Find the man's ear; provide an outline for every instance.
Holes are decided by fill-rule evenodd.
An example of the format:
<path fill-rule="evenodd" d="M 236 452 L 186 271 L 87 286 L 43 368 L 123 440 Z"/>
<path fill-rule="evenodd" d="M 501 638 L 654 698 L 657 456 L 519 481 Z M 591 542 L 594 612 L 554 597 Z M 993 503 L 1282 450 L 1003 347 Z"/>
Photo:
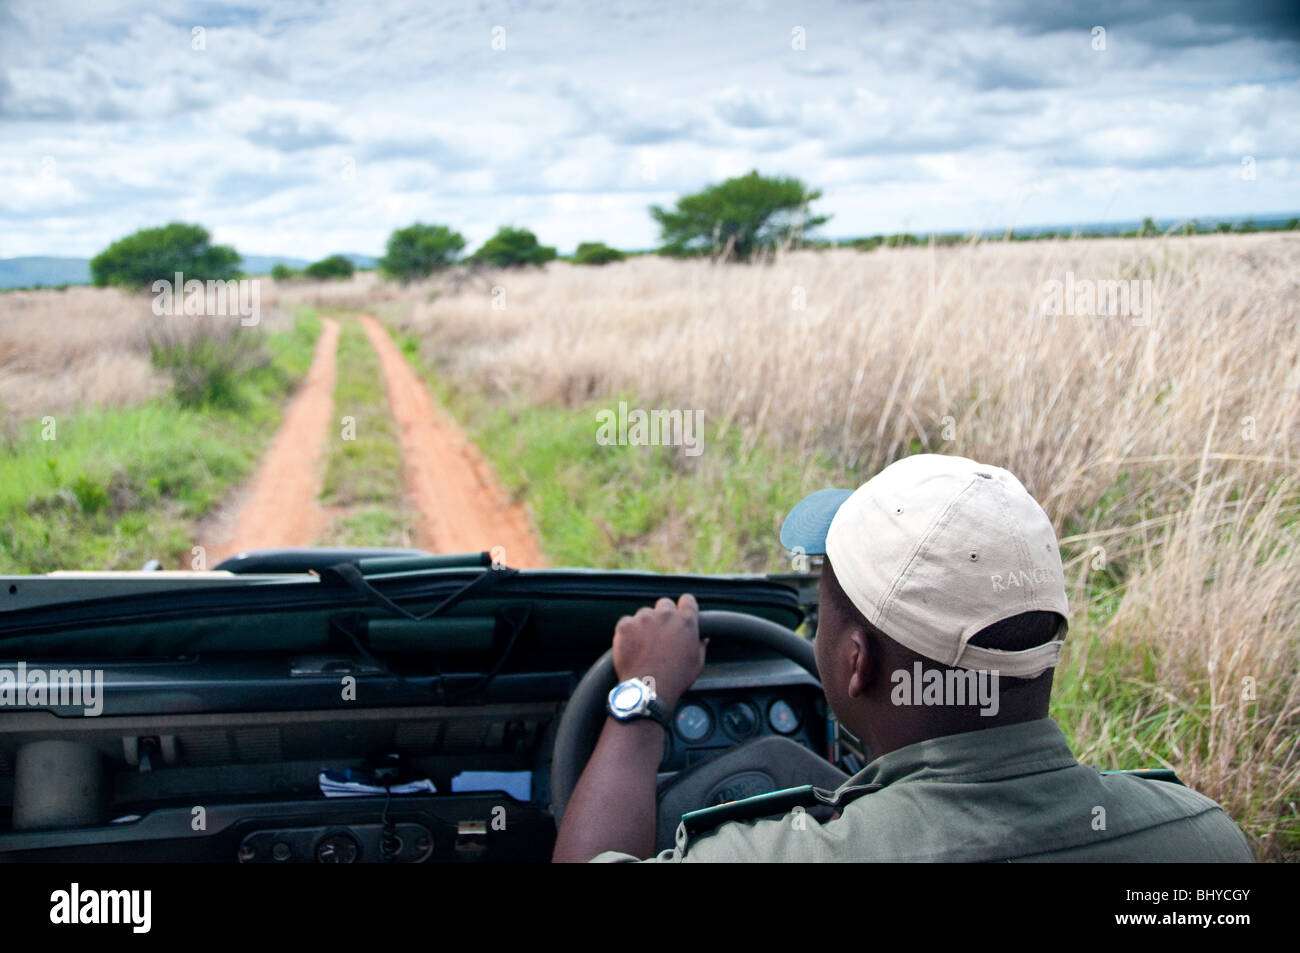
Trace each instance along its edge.
<path fill-rule="evenodd" d="M 848 691 L 849 697 L 861 697 L 871 683 L 874 659 L 871 649 L 871 644 L 865 633 L 860 627 L 855 626 L 850 629 L 845 643 L 849 656 L 848 660 L 850 676 Z"/>

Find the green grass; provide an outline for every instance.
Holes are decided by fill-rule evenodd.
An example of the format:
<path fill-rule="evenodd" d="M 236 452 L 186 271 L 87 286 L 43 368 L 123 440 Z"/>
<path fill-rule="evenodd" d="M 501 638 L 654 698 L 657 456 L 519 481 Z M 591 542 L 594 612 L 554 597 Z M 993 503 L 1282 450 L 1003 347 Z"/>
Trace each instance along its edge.
<path fill-rule="evenodd" d="M 283 399 L 309 367 L 320 324 L 313 316 L 300 315 L 292 331 L 269 333 L 264 340 L 272 360 L 239 378 L 221 406 L 184 404 L 172 395 L 127 409 L 86 411 L 55 422 L 54 439 L 47 439 L 40 419 L 26 424 L 10 444 L 0 464 L 0 571 L 11 573 L 45 572 L 56 569 L 137 569 L 150 559 L 159 558 L 166 568 L 190 568 L 194 522 L 205 514 L 233 484 L 249 474 L 279 422 Z"/>
<path fill-rule="evenodd" d="M 632 396 L 603 400 L 575 410 L 551 406 L 493 405 L 473 391 L 451 389 L 420 356 L 417 339 L 398 333 L 397 343 L 477 444 L 509 493 L 529 505 L 545 554 L 553 565 L 706 573 L 788 571 L 791 565 L 776 541 L 780 522 L 789 508 L 808 491 L 828 485 L 858 485 L 853 476 L 837 471 L 826 459 L 785 459 L 761 447 L 747 451 L 736 430 L 724 435 L 705 418 L 700 455 L 688 458 L 680 447 L 605 446 L 597 443 L 597 410 L 616 408 L 620 398 L 631 407 L 649 407 Z"/>
<path fill-rule="evenodd" d="M 372 349 L 359 322 L 352 316 L 340 315 L 341 332 L 338 352 L 333 424 L 322 491 L 323 503 L 339 509 L 322 544 L 342 546 L 409 546 L 409 516 L 403 503 L 400 445 L 390 409 L 378 356 Z M 353 418 L 350 426 L 345 424 L 344 417 Z"/>
<path fill-rule="evenodd" d="M 1204 763 L 1222 741 L 1222 728 L 1216 733 L 1211 717 L 1213 707 L 1209 675 L 1173 689 L 1156 673 L 1159 662 L 1150 644 L 1136 639 L 1105 639 L 1098 628 L 1072 628 L 1053 683 L 1051 711 L 1080 761 L 1102 770 L 1167 767 L 1178 770 L 1189 761 Z M 1231 817 L 1250 835 L 1260 858 L 1294 860 L 1300 856 L 1300 817 L 1292 800 L 1287 811 L 1269 803 L 1279 792 L 1259 789 L 1237 794 L 1230 802 L 1224 792 L 1200 790 L 1222 802 Z M 1277 764 L 1276 774 L 1285 776 L 1286 750 L 1261 750 L 1258 741 L 1265 732 L 1258 726 L 1255 731 L 1238 733 L 1232 759 L 1244 773 L 1261 765 Z M 1253 715 L 1278 706 L 1276 697 L 1265 700 L 1270 690 L 1266 675 L 1261 680 L 1260 701 L 1248 706 Z M 1182 769 L 1181 777 L 1195 788 L 1197 779 Z M 1219 699 L 1218 707 L 1223 710 L 1226 701 Z M 1278 781 L 1284 791 L 1288 782 Z"/>

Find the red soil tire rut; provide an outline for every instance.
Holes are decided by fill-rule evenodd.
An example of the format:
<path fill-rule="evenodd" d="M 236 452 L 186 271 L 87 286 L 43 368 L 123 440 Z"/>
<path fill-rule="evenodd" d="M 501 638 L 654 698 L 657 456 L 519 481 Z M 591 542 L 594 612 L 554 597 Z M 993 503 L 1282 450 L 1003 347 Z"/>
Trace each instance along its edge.
<path fill-rule="evenodd" d="M 533 568 L 546 564 L 524 507 L 509 500 L 486 461 L 456 423 L 441 408 L 426 385 L 380 323 L 371 315 L 359 317 L 368 339 L 379 358 L 385 379 L 390 408 L 398 428 L 406 489 L 417 514 L 415 545 L 434 553 L 463 553 L 504 548 L 504 561 L 512 567 Z"/>
<path fill-rule="evenodd" d="M 212 568 L 228 556 L 257 548 L 311 546 L 329 525 L 329 514 L 319 503 L 326 449 L 333 408 L 337 349 L 340 333 L 339 322 L 324 317 L 308 374 L 287 407 L 280 427 L 247 488 L 246 496 L 228 540 L 208 548 L 207 565 Z"/>

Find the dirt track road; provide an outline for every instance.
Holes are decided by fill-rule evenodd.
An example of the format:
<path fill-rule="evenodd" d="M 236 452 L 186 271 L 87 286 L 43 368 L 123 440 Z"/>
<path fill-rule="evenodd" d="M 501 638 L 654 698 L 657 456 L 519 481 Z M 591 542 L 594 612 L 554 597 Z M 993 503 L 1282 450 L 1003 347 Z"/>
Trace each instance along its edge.
<path fill-rule="evenodd" d="M 414 546 L 436 553 L 472 552 L 497 549 L 509 566 L 525 568 L 545 565 L 541 551 L 524 508 L 508 499 L 485 460 L 452 419 L 438 406 L 428 388 L 375 317 L 364 315 L 359 318 L 383 370 L 389 403 L 399 434 L 405 492 L 417 520 L 412 533 Z M 210 547 L 207 564 L 210 568 L 229 555 L 261 547 L 311 546 L 329 527 L 330 514 L 319 502 L 327 443 L 338 432 L 332 426 L 339 322 L 325 318 L 310 369 L 298 393 L 291 399 L 280 428 L 251 481 L 246 486 L 228 538 Z"/>
<path fill-rule="evenodd" d="M 486 462 L 454 421 L 436 404 L 431 392 L 375 317 L 365 315 L 360 318 L 370 344 L 378 355 L 385 378 L 390 407 L 398 426 L 406 490 L 418 514 L 415 536 L 418 547 L 440 553 L 468 552 L 504 548 L 503 558 L 507 565 L 524 568 L 541 566 L 545 563 L 523 507 L 509 501 Z"/>

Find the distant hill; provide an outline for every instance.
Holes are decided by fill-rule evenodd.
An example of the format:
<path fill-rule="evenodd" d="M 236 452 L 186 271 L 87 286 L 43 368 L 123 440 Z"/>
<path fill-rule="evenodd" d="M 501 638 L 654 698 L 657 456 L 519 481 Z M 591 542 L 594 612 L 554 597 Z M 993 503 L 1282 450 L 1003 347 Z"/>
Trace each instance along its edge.
<path fill-rule="evenodd" d="M 1186 223 L 1194 222 L 1201 233 L 1212 232 L 1222 226 L 1228 226 L 1235 230 L 1248 222 L 1257 230 L 1273 230 L 1286 228 L 1300 216 L 1300 212 L 1226 218 L 1215 216 L 1175 218 L 1154 218 L 1154 225 L 1162 232 L 1180 227 Z M 1142 224 L 1141 220 L 1070 223 L 1049 225 L 1033 224 L 1015 226 L 1012 230 L 1016 238 L 1028 238 L 1076 235 L 1087 236 L 1117 236 L 1138 230 Z M 935 232 L 936 236 L 953 236 L 968 237 L 973 234 L 986 238 L 1000 239 L 1009 230 L 1005 227 L 964 231 Z M 865 240 L 869 236 L 836 237 L 838 244 L 850 244 L 855 240 Z M 919 231 L 914 234 L 921 239 L 928 239 L 929 231 Z"/>
<path fill-rule="evenodd" d="M 0 288 L 6 288 L 90 283 L 89 259 L 76 258 L 43 257 L 36 256 L 5 259 L 0 259 Z"/>
<path fill-rule="evenodd" d="M 0 288 L 44 287 L 91 284 L 89 259 L 41 256 L 31 256 L 5 259 L 0 259 Z M 250 255 L 243 257 L 241 267 L 248 275 L 264 275 L 269 273 L 273 265 L 282 263 L 291 268 L 301 269 L 311 262 L 299 258 L 280 256 Z M 342 253 L 360 269 L 377 268 L 377 257 L 356 253 Z"/>
<path fill-rule="evenodd" d="M 275 264 L 282 264 L 295 269 L 301 269 L 311 262 L 302 259 L 278 256 L 244 255 L 240 266 L 245 273 L 252 275 L 267 275 Z"/>
<path fill-rule="evenodd" d="M 365 255 L 357 253 L 342 253 L 344 257 L 350 259 L 358 269 L 373 269 L 377 268 L 380 260 L 378 257 Z"/>
<path fill-rule="evenodd" d="M 267 275 L 275 264 L 283 264 L 288 267 L 300 270 L 312 262 L 303 259 L 277 256 L 244 255 L 242 261 L 241 270 L 250 275 Z M 358 269 L 372 269 L 377 267 L 377 257 L 354 253 L 339 253 L 353 262 Z"/>

